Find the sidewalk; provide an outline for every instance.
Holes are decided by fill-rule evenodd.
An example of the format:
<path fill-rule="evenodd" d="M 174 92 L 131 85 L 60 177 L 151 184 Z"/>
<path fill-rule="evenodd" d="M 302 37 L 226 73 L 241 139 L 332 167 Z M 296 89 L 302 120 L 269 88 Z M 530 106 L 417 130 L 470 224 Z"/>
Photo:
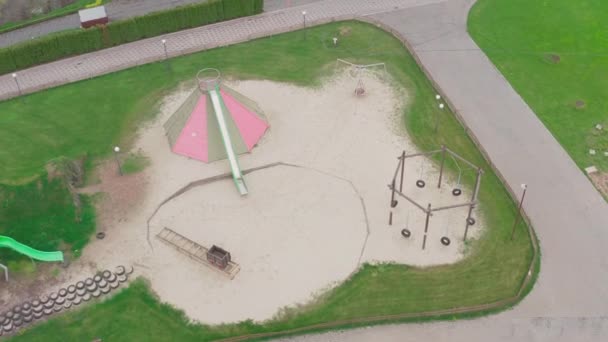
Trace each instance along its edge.
<path fill-rule="evenodd" d="M 28 93 L 105 74 L 119 70 L 164 59 L 164 52 L 161 39 L 166 39 L 169 57 L 178 56 L 203 50 L 237 43 L 260 37 L 302 28 L 303 23 L 302 10 L 307 10 L 307 24 L 318 24 L 355 16 L 407 8 L 424 4 L 440 2 L 441 0 L 332 0 L 312 2 L 305 5 L 234 20 L 178 32 L 135 42 L 19 71 L 16 79 L 23 93 Z M 0 77 L 0 100 L 16 96 L 20 93 L 14 79 L 8 74 Z"/>

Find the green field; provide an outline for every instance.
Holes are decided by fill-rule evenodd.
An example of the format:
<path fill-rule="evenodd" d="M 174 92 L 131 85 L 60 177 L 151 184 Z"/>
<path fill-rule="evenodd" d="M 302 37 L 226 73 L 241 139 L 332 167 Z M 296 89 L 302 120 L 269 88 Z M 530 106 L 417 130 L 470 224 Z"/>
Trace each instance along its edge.
<path fill-rule="evenodd" d="M 191 79 L 202 67 L 215 67 L 231 77 L 266 79 L 310 86 L 319 85 L 322 78 L 332 73 L 336 58 L 345 58 L 362 63 L 383 61 L 396 83 L 409 91 L 410 105 L 404 110 L 403 120 L 412 137 L 421 149 L 435 149 L 443 143 L 486 170 L 480 195 L 487 230 L 480 239 L 469 244 L 470 256 L 456 265 L 420 269 L 399 265 L 366 266 L 350 280 L 305 307 L 286 311 L 277 319 L 258 325 L 250 322 L 210 327 L 188 325 L 180 314 L 154 300 L 142 284 L 137 284 L 124 293 L 102 304 L 85 308 L 83 312 L 64 315 L 33 328 L 13 340 L 20 341 L 43 341 L 91 340 L 97 337 L 114 341 L 160 341 L 165 340 L 198 341 L 265 331 L 277 331 L 320 323 L 382 315 L 414 313 L 487 303 L 516 296 L 534 254 L 525 225 L 520 225 L 513 241 L 508 240 L 516 208 L 509 195 L 450 111 L 438 112 L 434 90 L 411 56 L 398 40 L 374 26 L 356 22 L 341 22 L 285 34 L 228 47 L 172 59 L 169 72 L 164 63 L 155 63 L 30 95 L 23 98 L 0 103 L 0 138 L 11 142 L 7 150 L 0 152 L 0 172 L 10 181 L 17 181 L 38 173 L 47 160 L 57 155 L 72 157 L 88 154 L 92 158 L 108 157 L 114 144 L 128 145 L 133 130 L 141 121 L 156 115 L 158 102 L 182 82 Z M 342 32 L 338 48 L 332 47 L 331 38 Z M 471 185 L 473 174 L 465 176 L 464 182 Z M 41 136 L 18 134 L 26 132 L 42 132 Z M 439 129 L 436 134 L 433 128 L 438 114 Z"/>
<path fill-rule="evenodd" d="M 537 1 L 517 0 L 479 0 L 469 14 L 469 31 L 473 38 L 571 156 L 581 169 L 596 164 L 603 172 L 608 172 L 608 157 L 602 154 L 608 150 L 608 103 L 606 97 L 608 66 L 608 32 L 605 27 L 608 16 L 608 2 L 596 0 L 573 1 L 567 0 Z M 600 123 L 606 128 L 600 132 L 593 127 Z M 589 154 L 589 149 L 596 149 L 598 153 L 594 156 Z"/>

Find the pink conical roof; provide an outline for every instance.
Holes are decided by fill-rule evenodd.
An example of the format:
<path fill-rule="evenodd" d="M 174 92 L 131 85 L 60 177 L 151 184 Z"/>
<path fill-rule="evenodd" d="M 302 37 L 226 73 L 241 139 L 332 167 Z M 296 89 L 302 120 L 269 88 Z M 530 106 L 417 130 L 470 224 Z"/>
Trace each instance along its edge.
<path fill-rule="evenodd" d="M 190 108 L 180 108 L 180 110 L 186 110 L 189 116 L 183 127 L 179 130 L 179 134 L 172 147 L 172 152 L 206 162 L 225 158 L 225 153 L 214 111 L 207 94 L 201 94 L 196 102 L 191 101 Z M 225 106 L 224 114 L 233 145 L 234 150 L 238 153 L 250 152 L 265 133 L 269 126 L 256 112 L 238 101 L 228 92 L 221 89 L 220 93 Z"/>

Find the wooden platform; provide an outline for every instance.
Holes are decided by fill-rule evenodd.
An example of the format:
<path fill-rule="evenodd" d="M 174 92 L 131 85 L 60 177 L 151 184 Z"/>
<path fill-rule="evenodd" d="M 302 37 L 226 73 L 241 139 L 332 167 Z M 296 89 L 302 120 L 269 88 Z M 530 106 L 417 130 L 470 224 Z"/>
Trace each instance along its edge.
<path fill-rule="evenodd" d="M 240 269 L 239 265 L 231 261 L 225 269 L 218 268 L 212 264 L 207 259 L 208 248 L 202 246 L 170 229 L 165 227 L 156 235 L 160 240 L 173 247 L 182 253 L 210 268 L 232 279 L 236 276 Z"/>

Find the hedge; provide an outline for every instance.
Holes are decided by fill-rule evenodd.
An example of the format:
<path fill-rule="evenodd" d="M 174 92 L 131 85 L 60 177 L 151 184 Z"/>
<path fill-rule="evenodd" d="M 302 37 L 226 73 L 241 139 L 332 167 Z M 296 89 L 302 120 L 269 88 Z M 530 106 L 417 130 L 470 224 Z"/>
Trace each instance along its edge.
<path fill-rule="evenodd" d="M 178 7 L 163 11 L 151 13 L 143 16 L 111 23 L 105 26 L 56 33 L 0 49 L 0 75 L 37 65 L 126 43 L 141 39 L 236 18 L 261 13 L 263 9 L 264 0 L 213 0 L 205 2 Z"/>

